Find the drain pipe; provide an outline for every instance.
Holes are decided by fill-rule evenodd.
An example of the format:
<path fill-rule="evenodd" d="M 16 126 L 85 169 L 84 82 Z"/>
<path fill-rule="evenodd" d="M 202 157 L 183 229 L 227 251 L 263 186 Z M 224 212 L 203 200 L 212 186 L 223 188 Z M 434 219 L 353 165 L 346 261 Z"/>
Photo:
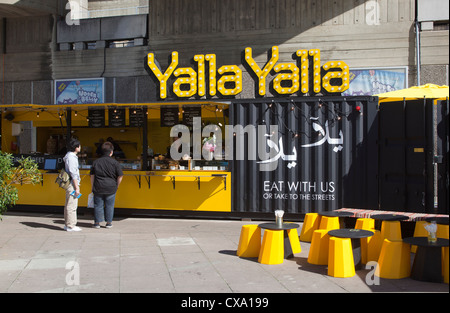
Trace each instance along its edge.
<path fill-rule="evenodd" d="M 415 9 L 416 7 L 415 14 L 415 20 L 416 46 L 416 54 L 417 74 L 417 86 L 420 86 L 421 76 L 421 67 L 420 38 L 420 24 L 418 20 L 418 0 L 416 0 L 415 3 Z"/>
<path fill-rule="evenodd" d="M 415 23 L 416 41 L 416 54 L 417 74 L 417 86 L 420 86 L 421 76 L 421 67 L 420 42 L 420 28 L 419 23 L 416 19 Z"/>

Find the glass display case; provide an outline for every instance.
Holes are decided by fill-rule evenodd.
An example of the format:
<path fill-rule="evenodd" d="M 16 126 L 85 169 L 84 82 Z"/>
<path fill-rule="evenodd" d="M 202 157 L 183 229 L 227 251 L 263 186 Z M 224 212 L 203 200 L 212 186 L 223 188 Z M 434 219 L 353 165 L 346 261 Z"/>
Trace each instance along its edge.
<path fill-rule="evenodd" d="M 193 160 L 192 163 L 192 170 L 196 170 L 219 171 L 228 171 L 228 161 L 218 160 Z"/>
<path fill-rule="evenodd" d="M 127 159 L 125 160 L 120 160 L 119 162 L 122 168 L 122 170 L 141 170 L 141 161 L 139 160 L 131 159 Z"/>
<path fill-rule="evenodd" d="M 228 171 L 228 162 L 220 160 L 181 160 L 177 161 L 169 159 L 161 158 L 154 158 L 152 161 L 152 170 L 176 170 L 199 171 L 203 170 L 206 171 Z"/>
<path fill-rule="evenodd" d="M 120 159 L 116 161 L 118 161 L 123 171 L 124 170 L 141 170 L 142 167 L 141 160 L 137 159 Z M 79 168 L 82 169 L 90 169 L 93 163 L 96 159 L 87 159 L 79 158 Z"/>

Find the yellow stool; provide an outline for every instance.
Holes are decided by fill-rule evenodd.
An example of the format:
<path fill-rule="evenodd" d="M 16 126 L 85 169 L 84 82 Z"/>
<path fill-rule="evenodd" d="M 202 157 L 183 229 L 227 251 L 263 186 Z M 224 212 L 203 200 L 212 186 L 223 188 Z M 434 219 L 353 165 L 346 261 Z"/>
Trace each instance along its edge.
<path fill-rule="evenodd" d="M 368 230 L 370 231 L 375 228 L 375 220 L 370 218 L 358 218 L 355 225 L 355 229 Z"/>
<path fill-rule="evenodd" d="M 322 230 L 328 230 L 340 229 L 339 217 L 335 217 L 321 216 L 321 219 L 319 229 Z"/>
<path fill-rule="evenodd" d="M 367 230 L 372 231 L 375 233 L 374 229 L 375 225 L 375 220 L 370 218 L 358 218 L 355 225 L 355 229 Z M 372 237 L 367 237 L 369 238 L 361 238 L 361 263 L 363 264 L 367 264 L 368 260 L 368 251 L 369 247 L 368 247 L 370 240 L 371 242 Z"/>
<path fill-rule="evenodd" d="M 258 262 L 264 264 L 279 264 L 283 263 L 284 257 L 284 241 L 283 230 L 271 230 L 265 229 L 262 244 L 258 259 Z"/>
<path fill-rule="evenodd" d="M 346 278 L 344 277 L 353 277 L 355 274 L 355 268 L 352 249 L 351 238 L 343 238 L 331 237 L 329 241 L 328 273 L 329 276 Z"/>
<path fill-rule="evenodd" d="M 369 230 L 374 232 L 374 236 L 367 238 L 363 238 L 366 240 L 362 240 L 361 246 L 363 246 L 363 242 L 366 241 L 367 243 L 367 255 L 366 264 L 371 261 L 373 261 L 377 262 L 379 258 L 383 242 L 383 240 L 381 236 L 381 232 L 379 230 L 371 229 L 372 230 Z M 363 259 L 361 259 L 361 262 L 364 263 Z"/>
<path fill-rule="evenodd" d="M 401 228 L 400 221 L 384 221 L 382 222 L 381 231 L 382 240 L 387 239 L 391 241 L 401 241 L 402 239 Z"/>
<path fill-rule="evenodd" d="M 437 224 L 437 238 L 449 239 L 449 225 Z M 442 250 L 442 262 L 443 274 L 446 270 L 447 275 L 447 279 L 446 283 L 448 283 L 448 273 L 449 269 L 448 256 L 448 247 L 443 247 Z M 447 260 L 445 260 L 445 249 L 447 249 Z M 445 279 L 445 275 L 444 274 L 444 279 Z"/>
<path fill-rule="evenodd" d="M 442 254 L 443 252 L 443 269 L 442 274 L 443 272 L 444 283 L 449 284 L 449 247 L 443 247 L 442 250 L 443 248 Z"/>
<path fill-rule="evenodd" d="M 242 225 L 241 232 L 237 252 L 237 256 L 244 257 L 258 257 L 260 252 L 261 244 L 261 229 L 256 225 Z"/>
<path fill-rule="evenodd" d="M 311 264 L 320 265 L 327 265 L 328 261 L 328 255 L 329 241 L 330 237 L 328 234 L 328 230 L 316 230 L 313 234 L 311 244 L 307 261 Z"/>
<path fill-rule="evenodd" d="M 449 225 L 437 224 L 437 236 L 438 238 L 449 239 Z"/>
<path fill-rule="evenodd" d="M 361 264 L 367 264 L 368 262 L 368 248 L 371 237 L 365 237 L 367 238 L 362 238 L 360 239 L 361 243 L 360 247 L 361 257 Z M 373 231 L 372 229 L 371 231 Z"/>
<path fill-rule="evenodd" d="M 410 254 L 410 248 L 408 244 L 403 243 L 403 241 L 391 241 L 387 239 L 384 239 L 377 267 L 375 273 L 375 275 L 382 278 L 391 279 L 398 279 L 405 278 L 410 276 L 411 269 Z"/>
<path fill-rule="evenodd" d="M 301 241 L 306 242 L 311 242 L 312 238 L 313 232 L 319 228 L 321 217 L 317 214 L 319 213 L 306 213 L 305 217 L 301 231 L 300 238 Z"/>
<path fill-rule="evenodd" d="M 301 253 L 301 247 L 300 245 L 298 233 L 296 228 L 292 229 L 288 229 L 287 232 L 291 246 L 292 252 L 293 254 L 300 253 Z"/>
<path fill-rule="evenodd" d="M 425 226 L 429 224 L 428 222 L 424 221 L 417 221 L 415 225 L 415 228 L 413 237 L 427 237 L 428 235 L 428 233 L 426 229 L 425 230 Z M 411 252 L 416 253 L 417 249 L 417 246 L 415 245 L 411 245 Z"/>

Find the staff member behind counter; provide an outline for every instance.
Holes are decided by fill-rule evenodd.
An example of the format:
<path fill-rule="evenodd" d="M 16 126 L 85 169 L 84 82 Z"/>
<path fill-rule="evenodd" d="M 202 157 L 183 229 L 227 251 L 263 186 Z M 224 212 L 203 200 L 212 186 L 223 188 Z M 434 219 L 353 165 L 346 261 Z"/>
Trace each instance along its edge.
<path fill-rule="evenodd" d="M 107 142 L 109 142 L 113 144 L 114 149 L 113 153 L 113 157 L 118 158 L 125 159 L 126 157 L 123 151 L 117 142 L 116 143 L 112 137 L 108 137 L 107 140 Z M 104 139 L 102 138 L 99 140 L 99 144 L 96 151 L 97 156 L 99 157 L 103 156 L 102 145 L 104 143 Z"/>

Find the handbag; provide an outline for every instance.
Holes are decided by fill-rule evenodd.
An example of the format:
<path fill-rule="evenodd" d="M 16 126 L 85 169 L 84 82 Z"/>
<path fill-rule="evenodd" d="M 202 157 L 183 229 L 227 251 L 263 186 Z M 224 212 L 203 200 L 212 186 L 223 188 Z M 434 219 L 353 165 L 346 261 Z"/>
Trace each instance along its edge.
<path fill-rule="evenodd" d="M 87 208 L 94 208 L 94 194 L 91 192 L 88 196 Z"/>
<path fill-rule="evenodd" d="M 66 172 L 64 168 L 63 167 L 59 173 L 55 181 L 55 183 L 57 183 L 59 187 L 64 188 L 62 189 L 67 190 L 71 183 L 70 175 Z"/>

